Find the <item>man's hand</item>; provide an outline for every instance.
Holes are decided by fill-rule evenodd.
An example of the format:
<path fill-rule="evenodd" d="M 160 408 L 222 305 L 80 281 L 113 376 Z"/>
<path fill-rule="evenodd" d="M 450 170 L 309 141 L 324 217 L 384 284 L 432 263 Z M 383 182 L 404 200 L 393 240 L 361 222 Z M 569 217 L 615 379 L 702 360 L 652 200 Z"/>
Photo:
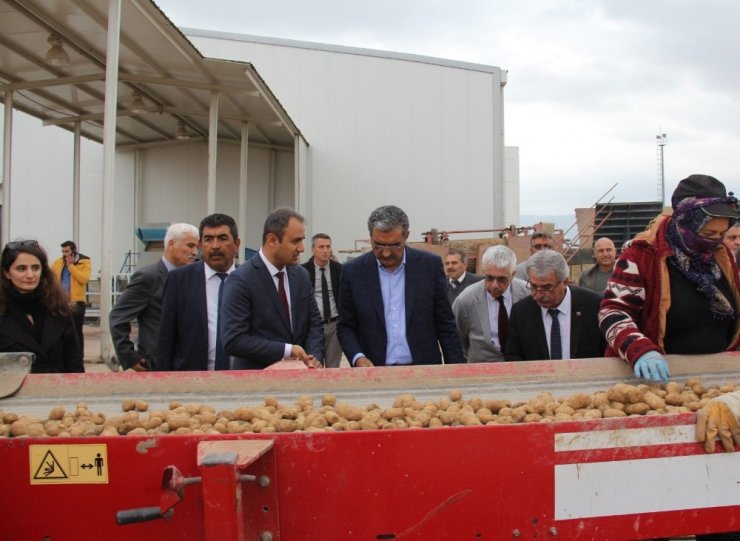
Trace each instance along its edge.
<path fill-rule="evenodd" d="M 366 357 L 362 356 L 357 359 L 354 364 L 355 367 L 372 367 L 375 365 Z"/>
<path fill-rule="evenodd" d="M 147 372 L 146 363 L 144 359 L 141 359 L 131 366 L 131 370 L 133 370 L 137 372 Z"/>
<path fill-rule="evenodd" d="M 291 358 L 296 358 L 301 360 L 309 368 L 322 368 L 321 362 L 316 359 L 313 355 L 308 355 L 300 345 L 294 344 L 291 347 Z"/>
<path fill-rule="evenodd" d="M 726 452 L 734 452 L 735 446 L 740 445 L 740 390 L 713 399 L 697 413 L 696 438 L 698 442 L 704 442 L 705 450 L 710 453 L 715 452 L 716 438 L 718 434 Z"/>
<path fill-rule="evenodd" d="M 636 362 L 634 366 L 634 370 L 635 376 L 665 384 L 668 382 L 669 372 L 667 363 L 663 356 L 658 351 L 649 351 L 641 356 Z"/>
<path fill-rule="evenodd" d="M 65 265 L 68 266 L 74 264 L 74 257 L 76 257 L 72 254 L 63 256 L 64 257 Z"/>

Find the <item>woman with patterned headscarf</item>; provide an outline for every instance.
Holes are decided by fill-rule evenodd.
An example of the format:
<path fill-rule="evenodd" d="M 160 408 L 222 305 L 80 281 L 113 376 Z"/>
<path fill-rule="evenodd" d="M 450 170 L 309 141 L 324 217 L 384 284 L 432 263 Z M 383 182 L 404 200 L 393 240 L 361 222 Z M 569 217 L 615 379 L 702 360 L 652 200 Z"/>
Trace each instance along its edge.
<path fill-rule="evenodd" d="M 636 236 L 618 260 L 602 301 L 599 314 L 600 327 L 608 343 L 607 356 L 618 356 L 632 365 L 636 376 L 666 383 L 669 377 L 669 369 L 664 354 L 708 354 L 737 349 L 740 342 L 740 281 L 734 256 L 723 243 L 723 235 L 739 215 L 737 200 L 717 178 L 705 175 L 691 175 L 679 183 L 671 198 L 673 212 L 659 216 L 646 231 Z M 699 415 L 698 436 L 708 450 L 713 452 L 718 432 L 726 449 L 731 451 L 740 441 L 740 391 L 711 400 L 710 407 Z"/>

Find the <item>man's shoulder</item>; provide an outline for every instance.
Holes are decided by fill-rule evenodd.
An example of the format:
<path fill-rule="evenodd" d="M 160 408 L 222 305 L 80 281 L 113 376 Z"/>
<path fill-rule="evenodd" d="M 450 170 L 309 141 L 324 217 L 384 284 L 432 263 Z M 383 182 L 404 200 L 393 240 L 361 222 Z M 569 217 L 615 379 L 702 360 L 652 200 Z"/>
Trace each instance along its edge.
<path fill-rule="evenodd" d="M 331 259 L 330 259 L 329 263 L 330 269 L 335 269 L 341 271 L 343 264 L 338 261 Z"/>
<path fill-rule="evenodd" d="M 457 296 L 456 302 L 466 305 L 483 300 L 485 300 L 484 294 L 487 294 L 484 287 L 484 283 L 482 280 L 478 280 L 467 287 Z"/>
<path fill-rule="evenodd" d="M 574 299 L 580 302 L 593 303 L 597 305 L 602 301 L 602 295 L 588 288 L 572 284 L 568 284 Z"/>
<path fill-rule="evenodd" d="M 355 271 L 366 268 L 372 264 L 376 260 L 373 252 L 367 252 L 347 262 L 343 266 L 343 272 L 350 272 Z"/>
<path fill-rule="evenodd" d="M 311 270 L 310 269 L 314 264 L 314 259 L 312 256 L 308 261 L 300 265 L 301 266 L 307 270 Z"/>
<path fill-rule="evenodd" d="M 91 261 L 90 257 L 84 254 L 80 253 L 78 253 L 78 257 L 80 262 L 84 261 L 88 262 L 92 262 Z"/>
<path fill-rule="evenodd" d="M 175 280 L 188 278 L 199 272 L 203 272 L 204 267 L 204 263 L 201 261 L 198 261 L 191 263 L 175 269 L 170 272 L 170 277 L 167 279 L 173 279 Z"/>

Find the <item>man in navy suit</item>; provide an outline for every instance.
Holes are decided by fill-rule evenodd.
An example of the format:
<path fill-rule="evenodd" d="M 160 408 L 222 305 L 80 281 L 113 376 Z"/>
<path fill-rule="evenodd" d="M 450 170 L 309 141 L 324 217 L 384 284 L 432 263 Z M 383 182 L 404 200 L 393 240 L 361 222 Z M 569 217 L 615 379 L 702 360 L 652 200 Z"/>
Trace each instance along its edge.
<path fill-rule="evenodd" d="M 227 282 L 222 307 L 222 339 L 227 353 L 236 357 L 233 369 L 261 369 L 284 359 L 300 359 L 310 368 L 321 368 L 324 355 L 323 323 L 315 298 L 308 271 L 299 264 L 301 254 L 304 250 L 305 231 L 304 218 L 294 210 L 286 207 L 274 210 L 265 221 L 262 246 L 258 254 L 237 269 Z"/>
<path fill-rule="evenodd" d="M 235 221 L 229 216 L 222 214 L 212 214 L 202 220 L 199 227 L 202 260 L 171 271 L 168 276 L 163 297 L 157 360 L 155 366 L 156 371 L 230 369 L 230 362 L 218 337 L 219 323 L 219 297 L 223 295 L 223 283 L 235 268 L 235 256 L 238 252 L 240 241 Z"/>
<path fill-rule="evenodd" d="M 404 211 L 396 206 L 383 206 L 373 211 L 367 221 L 373 250 L 345 264 L 343 268 L 340 290 L 340 310 L 338 332 L 343 351 L 353 366 L 364 367 L 379 365 L 436 364 L 442 363 L 441 349 L 446 363 L 461 363 L 465 361 L 457 334 L 454 318 L 447 296 L 447 287 L 441 257 L 405 246 L 409 233 L 409 221 Z"/>

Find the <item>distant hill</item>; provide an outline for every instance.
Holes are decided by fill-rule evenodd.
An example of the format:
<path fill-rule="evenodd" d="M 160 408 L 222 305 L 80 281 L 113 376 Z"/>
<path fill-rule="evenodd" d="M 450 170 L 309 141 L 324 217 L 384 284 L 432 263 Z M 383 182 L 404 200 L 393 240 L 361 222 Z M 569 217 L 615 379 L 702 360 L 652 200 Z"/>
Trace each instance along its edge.
<path fill-rule="evenodd" d="M 520 226 L 532 226 L 539 222 L 547 222 L 554 223 L 556 229 L 562 229 L 565 233 L 575 222 L 575 214 L 567 215 L 528 215 L 522 214 L 520 217 Z M 574 226 L 567 236 L 571 238 L 576 235 L 576 229 Z"/>

